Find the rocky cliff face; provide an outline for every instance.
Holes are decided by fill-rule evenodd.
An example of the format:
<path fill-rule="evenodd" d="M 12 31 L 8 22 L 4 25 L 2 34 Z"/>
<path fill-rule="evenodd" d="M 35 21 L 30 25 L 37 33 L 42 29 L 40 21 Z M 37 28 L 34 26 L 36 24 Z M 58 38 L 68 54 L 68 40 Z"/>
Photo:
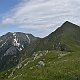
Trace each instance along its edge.
<path fill-rule="evenodd" d="M 17 64 L 18 62 L 19 57 L 20 53 L 22 50 L 33 42 L 36 41 L 37 38 L 32 35 L 33 34 L 29 34 L 18 32 L 13 32 L 15 33 L 8 32 L 8 33 L 0 37 L 0 69 L 4 68 L 5 70 L 5 68 L 10 66 L 11 67 Z"/>

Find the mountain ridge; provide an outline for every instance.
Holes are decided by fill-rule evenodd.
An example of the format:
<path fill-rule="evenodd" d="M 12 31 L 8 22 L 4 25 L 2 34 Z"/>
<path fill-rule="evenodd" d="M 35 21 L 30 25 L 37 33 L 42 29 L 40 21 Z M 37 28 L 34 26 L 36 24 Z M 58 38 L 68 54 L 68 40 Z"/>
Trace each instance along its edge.
<path fill-rule="evenodd" d="M 43 58 L 45 59 L 45 55 L 46 56 L 46 58 L 47 56 L 49 61 L 49 58 L 53 61 L 53 57 L 54 59 L 54 61 L 57 56 L 58 58 L 57 60 L 63 56 L 63 57 L 68 54 L 79 52 L 80 48 L 80 36 L 79 38 L 80 32 L 80 27 L 75 24 L 72 23 L 68 21 L 67 21 L 65 22 L 61 25 L 62 26 L 58 28 L 53 32 L 47 36 L 43 38 L 34 37 L 32 34 L 28 34 L 19 32 L 10 33 L 12 32 L 7 33 L 7 34 L 0 37 L 0 40 L 4 40 L 2 41 L 0 41 L 0 47 L 3 47 L 1 48 L 0 49 L 0 57 L 3 55 L 5 56 L 2 58 L 0 58 L 0 69 L 4 71 L 10 69 L 12 69 L 13 68 L 12 73 L 14 72 L 14 68 L 16 70 L 14 67 L 18 67 L 16 68 L 24 70 L 21 68 L 24 67 L 24 64 L 27 68 L 28 66 L 27 64 L 31 62 L 32 64 L 30 65 L 32 65 L 37 62 L 36 61 L 38 58 L 42 61 L 37 60 L 40 62 L 38 64 L 40 67 L 45 66 L 46 61 L 42 59 L 39 58 Z M 8 38 L 9 38 L 9 39 L 7 43 L 5 42 Z M 49 54 L 53 56 L 51 56 L 49 57 L 48 58 Z M 11 74 L 7 76 L 7 77 L 11 75 Z M 55 56 L 56 54 L 56 57 L 54 57 Z"/>
<path fill-rule="evenodd" d="M 9 65 L 9 61 L 11 64 L 14 63 L 18 63 L 18 58 L 20 54 L 19 53 L 27 46 L 37 39 L 37 37 L 35 37 L 31 34 L 28 34 L 19 32 L 15 32 L 13 33 L 9 32 L 4 35 L 0 37 L 0 42 L 1 40 L 0 45 L 0 66 L 1 64 L 0 69 L 2 69 L 3 65 L 4 67 L 6 63 L 6 67 L 5 68 Z M 11 56 L 10 58 L 6 58 L 10 56 Z M 13 56 L 18 56 L 16 58 Z M 12 59 L 12 63 L 11 62 Z M 14 62 L 15 61 L 17 62 Z"/>
<path fill-rule="evenodd" d="M 46 44 L 46 41 L 48 42 L 49 41 L 51 40 L 52 43 L 47 46 L 51 45 L 54 42 L 54 39 L 55 41 L 58 41 L 62 35 L 63 36 L 63 32 L 65 34 L 67 33 L 68 36 L 68 32 L 70 36 L 73 33 L 72 30 L 71 30 L 72 28 L 74 28 L 74 24 L 71 23 L 67 21 L 62 26 L 55 30 L 55 31 L 48 35 L 49 35 L 43 38 L 42 38 L 42 41 L 44 39 L 44 43 L 43 44 Z M 64 29 L 64 28 L 67 23 L 70 27 L 68 27 L 69 29 Z M 75 24 L 76 28 L 79 28 L 80 31 L 80 28 L 77 26 Z M 73 29 L 75 31 L 75 29 Z M 70 29 L 71 26 L 71 29 Z M 64 30 L 66 30 L 64 31 Z M 45 40 L 47 40 L 45 41 Z M 67 27 L 67 26 L 66 26 Z M 69 29 L 70 29 L 70 30 Z M 79 34 L 78 34 L 79 35 Z M 57 40 L 56 40 L 57 39 Z M 46 45 L 45 45 L 46 46 Z M 51 47 L 50 48 L 51 48 Z"/>

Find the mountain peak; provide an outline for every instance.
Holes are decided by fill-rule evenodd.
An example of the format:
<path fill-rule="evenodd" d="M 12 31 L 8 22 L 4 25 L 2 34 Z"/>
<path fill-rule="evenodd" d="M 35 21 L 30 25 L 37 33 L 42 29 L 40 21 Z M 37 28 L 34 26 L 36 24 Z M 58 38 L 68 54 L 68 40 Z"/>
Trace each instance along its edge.
<path fill-rule="evenodd" d="M 74 24 L 68 21 L 65 22 L 61 25 L 63 26 L 67 26 L 68 28 L 68 25 L 74 25 Z"/>
<path fill-rule="evenodd" d="M 71 28 L 78 27 L 79 27 L 79 26 L 68 21 L 66 21 L 66 23 L 65 21 L 61 27 Z"/>
<path fill-rule="evenodd" d="M 66 24 L 66 23 L 73 24 L 71 22 L 67 21 L 63 22 Z"/>
<path fill-rule="evenodd" d="M 8 35 L 12 34 L 12 32 L 7 32 L 6 35 Z"/>

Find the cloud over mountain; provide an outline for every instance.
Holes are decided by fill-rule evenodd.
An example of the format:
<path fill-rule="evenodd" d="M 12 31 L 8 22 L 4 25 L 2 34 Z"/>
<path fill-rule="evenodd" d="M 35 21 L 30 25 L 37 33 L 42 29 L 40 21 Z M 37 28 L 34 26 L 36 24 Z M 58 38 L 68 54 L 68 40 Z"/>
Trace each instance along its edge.
<path fill-rule="evenodd" d="M 42 32 L 46 35 L 50 32 L 54 30 L 59 26 L 65 21 L 68 20 L 70 21 L 78 24 L 80 22 L 78 22 L 80 18 L 79 15 L 80 17 L 79 11 L 80 13 L 80 1 L 78 0 L 22 0 L 22 2 L 16 6 L 4 16 L 2 21 L 1 22 L 2 25 L 14 25 L 20 28 L 31 29 Z M 44 32 L 42 31 L 47 30 Z"/>

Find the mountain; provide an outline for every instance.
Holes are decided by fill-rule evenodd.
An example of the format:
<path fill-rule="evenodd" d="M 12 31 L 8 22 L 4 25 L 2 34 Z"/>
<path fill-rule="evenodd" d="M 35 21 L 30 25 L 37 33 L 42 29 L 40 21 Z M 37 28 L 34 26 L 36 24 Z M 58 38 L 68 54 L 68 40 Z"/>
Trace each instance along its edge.
<path fill-rule="evenodd" d="M 39 39 L 35 42 L 33 43 L 35 44 L 32 44 L 29 46 L 33 48 L 33 52 L 38 51 L 49 50 L 53 50 L 68 51 L 74 51 L 78 49 L 79 51 L 80 47 L 80 36 L 79 38 L 80 32 L 80 27 L 70 22 L 66 21 L 63 25 L 47 36 L 41 39 Z"/>
<path fill-rule="evenodd" d="M 1 79 L 16 80 L 54 80 L 79 80 L 80 78 L 80 63 L 79 65 L 80 59 L 80 27 L 68 21 L 67 21 L 60 26 L 62 27 L 60 27 L 53 32 L 47 36 L 43 38 L 39 38 L 35 37 L 31 34 L 21 33 L 22 32 L 10 33 L 10 32 L 5 35 L 1 36 L 0 39 L 0 60 L 0 69 L 4 71 L 1 71 L 0 76 Z"/>
<path fill-rule="evenodd" d="M 18 32 L 13 32 L 15 33 L 8 32 L 8 33 L 0 37 L 0 70 L 7 68 L 9 68 L 14 66 L 18 63 L 19 59 L 20 53 L 23 49 L 33 42 L 36 41 L 37 37 L 35 37 L 31 34 L 29 34 Z"/>

